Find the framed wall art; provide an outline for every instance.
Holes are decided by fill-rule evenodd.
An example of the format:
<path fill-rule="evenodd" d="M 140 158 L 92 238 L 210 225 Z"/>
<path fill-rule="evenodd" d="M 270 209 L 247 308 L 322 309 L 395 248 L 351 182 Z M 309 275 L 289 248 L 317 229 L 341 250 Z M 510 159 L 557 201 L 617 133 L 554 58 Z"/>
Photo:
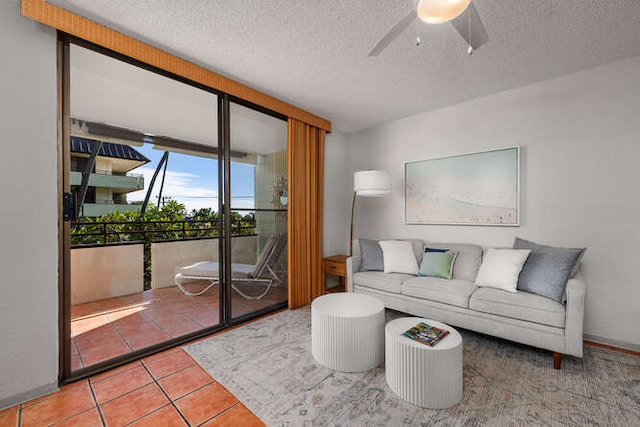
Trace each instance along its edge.
<path fill-rule="evenodd" d="M 519 197 L 520 153 L 519 146 L 482 152 L 408 162 L 404 163 L 405 197 L 404 213 L 406 224 L 486 225 L 520 226 Z"/>

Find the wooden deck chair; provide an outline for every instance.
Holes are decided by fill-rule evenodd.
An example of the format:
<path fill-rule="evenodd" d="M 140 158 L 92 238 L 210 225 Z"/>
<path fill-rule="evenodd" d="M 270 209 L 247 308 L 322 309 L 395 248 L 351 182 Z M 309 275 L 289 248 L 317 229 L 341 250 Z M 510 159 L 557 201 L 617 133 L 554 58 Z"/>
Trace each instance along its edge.
<path fill-rule="evenodd" d="M 256 265 L 236 263 L 232 263 L 232 289 L 246 299 L 260 299 L 268 293 L 274 281 L 281 283 L 281 279 L 272 266 L 281 265 L 279 259 L 286 245 L 286 234 L 278 234 L 270 237 L 259 256 Z M 175 275 L 174 282 L 185 295 L 192 296 L 201 295 L 219 282 L 219 262 L 204 261 L 178 268 Z M 266 289 L 257 295 L 250 295 L 237 288 L 234 282 L 252 282 L 266 284 Z M 184 283 L 191 280 L 206 280 L 210 282 L 205 288 L 198 292 L 190 292 L 184 288 Z"/>

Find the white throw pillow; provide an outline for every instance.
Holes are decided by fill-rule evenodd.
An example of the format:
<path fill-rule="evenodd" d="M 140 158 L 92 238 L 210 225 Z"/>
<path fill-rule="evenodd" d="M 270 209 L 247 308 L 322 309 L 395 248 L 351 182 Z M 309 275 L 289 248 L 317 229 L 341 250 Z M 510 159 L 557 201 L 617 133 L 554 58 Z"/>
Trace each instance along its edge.
<path fill-rule="evenodd" d="M 416 275 L 419 271 L 416 258 L 413 249 L 412 243 L 408 241 L 386 240 L 388 241 L 380 241 L 379 244 L 383 252 L 384 273 L 389 273 L 396 272 Z"/>
<path fill-rule="evenodd" d="M 499 288 L 511 292 L 516 293 L 517 284 L 519 275 L 530 253 L 530 250 L 498 249 L 488 249 L 484 256 L 476 278 L 476 285 L 481 286 Z"/>

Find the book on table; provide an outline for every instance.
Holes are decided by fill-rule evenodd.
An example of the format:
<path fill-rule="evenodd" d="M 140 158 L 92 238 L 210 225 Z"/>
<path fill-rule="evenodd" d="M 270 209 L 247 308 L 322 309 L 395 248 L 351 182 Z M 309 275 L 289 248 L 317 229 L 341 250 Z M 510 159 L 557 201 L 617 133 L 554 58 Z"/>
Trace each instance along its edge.
<path fill-rule="evenodd" d="M 430 325 L 424 322 L 421 322 L 403 333 L 403 335 L 413 340 L 429 346 L 434 346 L 450 332 L 447 330 Z"/>

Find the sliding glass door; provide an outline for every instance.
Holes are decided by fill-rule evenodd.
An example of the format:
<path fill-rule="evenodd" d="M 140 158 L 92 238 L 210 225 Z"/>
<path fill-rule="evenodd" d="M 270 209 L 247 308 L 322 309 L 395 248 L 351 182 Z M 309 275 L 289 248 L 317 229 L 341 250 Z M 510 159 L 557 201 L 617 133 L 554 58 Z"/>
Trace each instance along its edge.
<path fill-rule="evenodd" d="M 226 95 L 212 93 L 71 43 L 66 50 L 68 80 L 64 107 L 65 127 L 62 157 L 66 211 L 69 223 L 66 244 L 63 295 L 63 378 L 79 378 L 287 305 L 286 245 L 287 213 L 287 124 L 282 117 L 230 102 Z"/>
<path fill-rule="evenodd" d="M 231 245 L 231 315 L 234 320 L 285 303 L 287 299 L 287 201 L 288 196 L 287 177 L 287 121 L 235 103 L 230 103 L 230 191 L 228 214 L 230 218 Z"/>

